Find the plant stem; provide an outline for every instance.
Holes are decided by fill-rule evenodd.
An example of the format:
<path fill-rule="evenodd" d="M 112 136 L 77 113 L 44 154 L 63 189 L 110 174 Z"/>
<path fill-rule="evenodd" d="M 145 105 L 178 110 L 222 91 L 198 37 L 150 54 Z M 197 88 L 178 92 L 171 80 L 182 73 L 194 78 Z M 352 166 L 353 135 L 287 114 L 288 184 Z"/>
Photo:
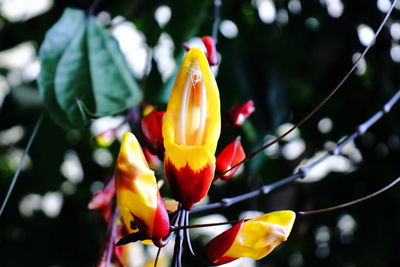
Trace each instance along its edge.
<path fill-rule="evenodd" d="M 1 216 L 4 210 L 9 198 L 16 183 L 23 166 L 26 156 L 27 156 L 31 146 L 43 121 L 44 113 L 42 113 L 37 121 L 32 133 L 30 137 L 27 145 L 22 155 L 18 166 L 8 190 L 5 198 L 3 201 L 0 211 L 0 216 Z"/>
<path fill-rule="evenodd" d="M 280 136 L 263 146 L 257 150 L 247 155 L 245 159 L 240 162 L 236 164 L 226 171 L 222 175 L 227 173 L 233 169 L 248 161 L 258 154 L 281 140 L 289 134 L 295 129 L 300 127 L 303 124 L 318 111 L 321 107 L 325 105 L 342 86 L 358 66 L 360 62 L 365 56 L 375 42 L 377 38 L 390 16 L 398 0 L 393 0 L 393 1 L 389 10 L 386 14 L 384 18 L 378 28 L 373 38 L 366 48 L 365 48 L 363 52 L 357 59 L 351 68 L 332 91 L 315 107 L 307 114 L 297 123 Z"/>
<path fill-rule="evenodd" d="M 338 209 L 339 209 L 353 205 L 364 201 L 374 197 L 384 192 L 389 189 L 395 185 L 399 182 L 400 182 L 400 177 L 399 177 L 393 181 L 388 185 L 381 189 L 373 193 L 358 199 L 345 203 L 331 207 L 327 208 L 309 211 L 301 211 L 297 212 L 297 214 L 302 215 L 309 215 L 323 213 Z"/>
<path fill-rule="evenodd" d="M 383 107 L 380 111 L 377 112 L 373 115 L 367 120 L 363 123 L 358 126 L 356 131 L 339 143 L 332 149 L 328 151 L 325 155 L 320 158 L 312 163 L 300 169 L 294 174 L 269 185 L 265 185 L 256 190 L 240 195 L 233 197 L 229 198 L 225 198 L 218 202 L 192 209 L 190 212 L 192 213 L 196 213 L 222 207 L 228 207 L 238 202 L 253 198 L 260 195 L 265 195 L 273 190 L 289 183 L 293 182 L 298 179 L 306 177 L 310 171 L 333 155 L 339 155 L 344 146 L 345 146 L 361 135 L 365 134 L 366 131 L 378 121 L 386 114 L 390 112 L 393 106 L 397 103 L 400 98 L 400 90 L 395 93 Z"/>
<path fill-rule="evenodd" d="M 214 0 L 213 2 L 214 10 L 214 14 L 212 28 L 212 35 L 211 35 L 215 43 L 216 46 L 218 42 L 218 32 L 220 24 L 221 19 L 220 18 L 220 11 L 222 4 L 222 0 Z"/>

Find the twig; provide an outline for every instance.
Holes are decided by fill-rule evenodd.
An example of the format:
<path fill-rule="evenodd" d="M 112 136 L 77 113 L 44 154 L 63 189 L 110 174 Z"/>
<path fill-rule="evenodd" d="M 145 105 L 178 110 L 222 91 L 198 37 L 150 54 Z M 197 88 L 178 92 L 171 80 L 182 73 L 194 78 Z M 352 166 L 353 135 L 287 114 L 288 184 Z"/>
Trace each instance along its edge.
<path fill-rule="evenodd" d="M 37 121 L 32 133 L 30 137 L 27 145 L 22 155 L 18 166 L 11 183 L 8 190 L 5 198 L 3 201 L 0 211 L 0 216 L 1 216 L 4 210 L 9 198 L 16 183 L 23 166 L 26 157 L 35 138 L 43 120 L 44 114 L 45 113 L 42 113 Z"/>
<path fill-rule="evenodd" d="M 178 231 L 178 232 L 175 239 L 175 243 L 173 256 L 172 263 L 172 267 L 182 267 L 182 252 L 183 238 L 184 238 L 183 234 L 183 230 L 182 229 Z M 179 212 L 178 217 L 179 224 L 177 225 L 184 225 L 185 218 L 184 217 L 184 211 L 185 210 L 181 209 L 177 212 Z"/>
<path fill-rule="evenodd" d="M 400 98 L 400 89 L 392 97 L 383 107 L 380 111 L 377 112 L 366 121 L 358 126 L 356 131 L 339 143 L 332 149 L 328 151 L 325 155 L 320 158 L 312 163 L 300 169 L 294 174 L 269 185 L 265 185 L 258 189 L 241 195 L 229 198 L 225 198 L 218 202 L 192 209 L 190 212 L 192 213 L 196 213 L 222 207 L 228 207 L 238 202 L 253 198 L 260 195 L 265 195 L 275 189 L 292 182 L 299 178 L 303 178 L 314 168 L 326 160 L 330 157 L 334 155 L 339 155 L 344 146 L 351 142 L 356 138 L 362 135 L 372 126 L 386 114 L 390 112 L 393 106 L 397 103 Z"/>
<path fill-rule="evenodd" d="M 154 267 L 157 267 L 157 265 L 159 258 L 162 247 L 159 247 L 157 252 L 154 264 Z"/>
<path fill-rule="evenodd" d="M 230 224 L 234 224 L 240 221 L 241 220 L 233 220 L 235 221 L 230 221 L 215 223 L 201 224 L 197 224 L 189 225 L 189 224 L 182 226 L 171 227 L 172 232 L 173 231 L 176 231 L 182 229 L 187 229 L 198 228 L 209 227 L 223 225 Z"/>
<path fill-rule="evenodd" d="M 88 15 L 89 17 L 94 15 L 95 12 L 98 6 L 102 0 L 94 0 L 88 11 Z"/>
<path fill-rule="evenodd" d="M 220 18 L 220 11 L 222 4 L 222 0 L 215 0 L 213 1 L 214 9 L 214 14 L 212 28 L 212 35 L 211 35 L 215 43 L 216 46 L 218 42 L 218 32 L 220 24 L 221 19 Z"/>
<path fill-rule="evenodd" d="M 373 193 L 358 199 L 345 203 L 331 207 L 327 208 L 309 211 L 301 211 L 297 212 L 297 214 L 302 215 L 309 215 L 322 213 L 327 212 L 334 210 L 339 209 L 353 205 L 364 201 L 374 197 L 384 192 L 389 189 L 395 185 L 399 182 L 400 182 L 400 177 L 399 177 L 393 181 L 388 185 L 381 189 Z"/>
<path fill-rule="evenodd" d="M 386 14 L 384 18 L 378 28 L 373 38 L 363 52 L 357 59 L 351 68 L 344 77 L 330 93 L 324 99 L 296 124 L 293 126 L 280 136 L 263 146 L 257 150 L 247 155 L 245 159 L 240 162 L 236 164 L 222 174 L 227 173 L 233 169 L 248 161 L 258 154 L 281 140 L 289 134 L 295 129 L 300 127 L 303 124 L 318 111 L 321 107 L 325 105 L 326 102 L 330 100 L 333 96 L 341 87 L 358 66 L 360 62 L 365 56 L 367 52 L 368 52 L 375 42 L 383 27 L 386 23 L 396 4 L 398 0 L 393 0 L 393 1 L 389 10 Z"/>
<path fill-rule="evenodd" d="M 191 244 L 189 229 L 187 226 L 189 226 L 189 212 L 185 210 L 184 211 L 184 215 L 185 219 L 184 224 L 183 226 L 187 228 L 182 228 L 184 232 L 184 236 L 185 242 L 187 246 L 189 249 L 189 251 L 193 257 L 197 257 L 195 253 L 194 252 L 193 248 Z"/>
<path fill-rule="evenodd" d="M 113 249 L 115 245 L 116 231 L 116 226 L 117 226 L 115 222 L 117 217 L 118 217 L 119 213 L 117 208 L 114 208 L 114 210 L 113 214 L 110 218 L 109 224 L 109 228 L 108 230 L 110 234 L 109 235 L 108 245 L 107 246 L 106 259 L 105 264 L 106 262 L 106 266 L 109 266 L 111 262 L 111 260 Z"/>

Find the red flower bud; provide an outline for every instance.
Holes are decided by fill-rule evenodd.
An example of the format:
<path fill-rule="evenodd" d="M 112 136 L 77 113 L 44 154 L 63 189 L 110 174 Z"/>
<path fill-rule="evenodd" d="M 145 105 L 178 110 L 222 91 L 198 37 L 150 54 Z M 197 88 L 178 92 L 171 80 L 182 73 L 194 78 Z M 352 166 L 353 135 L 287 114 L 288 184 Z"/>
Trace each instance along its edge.
<path fill-rule="evenodd" d="M 245 153 L 243 148 L 241 144 L 240 137 L 238 137 L 222 150 L 216 159 L 216 170 L 221 176 L 220 178 L 223 180 L 227 180 L 232 177 L 237 170 L 238 170 L 239 166 L 232 169 L 231 168 L 240 162 L 245 159 Z"/>
<path fill-rule="evenodd" d="M 211 266 L 216 266 L 230 262 L 237 259 L 237 257 L 224 257 L 226 250 L 227 252 L 234 242 L 245 220 L 241 220 L 233 226 L 213 239 L 205 246 L 204 251 L 207 258 Z"/>
<path fill-rule="evenodd" d="M 104 189 L 94 194 L 89 204 L 88 203 L 88 208 L 93 210 L 94 209 L 98 209 L 107 207 L 111 202 L 115 194 L 115 184 L 114 177 L 112 177 L 108 183 L 104 188 Z"/>
<path fill-rule="evenodd" d="M 154 154 L 161 154 L 164 150 L 162 130 L 162 125 L 165 113 L 164 111 L 153 110 L 152 112 L 144 117 L 141 122 L 142 131 L 146 142 L 150 151 Z"/>
<path fill-rule="evenodd" d="M 211 66 L 216 65 L 220 62 L 218 62 L 218 57 L 216 47 L 214 40 L 211 36 L 205 36 L 201 38 L 206 48 L 207 54 L 207 59 L 209 63 Z"/>
<path fill-rule="evenodd" d="M 252 100 L 247 101 L 247 102 L 237 105 L 233 107 L 228 111 L 228 115 L 233 125 L 233 126 L 237 127 L 243 125 L 243 124 L 248 117 L 255 111 L 254 104 Z"/>
<path fill-rule="evenodd" d="M 183 43 L 183 47 L 188 51 L 192 48 L 196 47 L 201 49 L 206 55 L 207 60 L 210 66 L 213 66 L 218 64 L 219 63 L 218 56 L 215 43 L 213 38 L 210 36 L 203 36 L 205 37 L 197 38 L 193 38 L 191 39 L 187 42 Z"/>
<path fill-rule="evenodd" d="M 205 255 L 209 262 L 209 264 L 215 266 L 227 263 L 242 257 L 249 257 L 257 260 L 263 258 L 273 251 L 273 249 L 283 242 L 286 241 L 290 233 L 294 223 L 296 215 L 293 211 L 278 211 L 265 214 L 245 222 L 243 220 L 239 222 L 231 228 L 211 240 L 204 248 Z"/>

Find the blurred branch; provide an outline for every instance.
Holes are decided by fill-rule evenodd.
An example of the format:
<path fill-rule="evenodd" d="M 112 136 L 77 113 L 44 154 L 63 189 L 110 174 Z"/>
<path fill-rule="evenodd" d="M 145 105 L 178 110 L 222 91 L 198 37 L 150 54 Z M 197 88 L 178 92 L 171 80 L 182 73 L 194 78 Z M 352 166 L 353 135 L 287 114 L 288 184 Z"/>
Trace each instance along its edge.
<path fill-rule="evenodd" d="M 35 138 L 43 120 L 44 114 L 45 113 L 42 113 L 37 121 L 32 133 L 30 137 L 27 145 L 22 155 L 18 166 L 11 183 L 8 190 L 5 198 L 3 201 L 0 211 L 0 216 L 1 216 L 4 210 L 9 198 L 16 183 L 23 166 L 26 157 Z"/>
<path fill-rule="evenodd" d="M 400 177 L 399 177 L 393 181 L 388 185 L 381 189 L 373 193 L 358 199 L 342 204 L 327 208 L 309 211 L 301 211 L 297 212 L 297 214 L 302 215 L 309 215 L 323 213 L 338 209 L 339 209 L 353 205 L 364 201 L 374 197 L 384 192 L 389 189 L 395 185 L 399 182 L 400 182 Z"/>
<path fill-rule="evenodd" d="M 398 0 L 393 0 L 391 6 L 378 28 L 373 37 L 371 41 L 360 56 L 357 59 L 351 68 L 344 77 L 340 81 L 337 85 L 324 99 L 296 124 L 280 136 L 263 146 L 257 150 L 249 154 L 245 159 L 238 163 L 233 166 L 223 174 L 227 173 L 233 169 L 248 161 L 261 152 L 278 142 L 291 133 L 294 129 L 298 128 L 303 124 L 311 117 L 332 98 L 335 93 L 339 90 L 358 66 L 367 53 L 374 44 L 377 38 L 384 26 L 388 20 Z"/>
<path fill-rule="evenodd" d="M 214 0 L 213 3 L 214 9 L 214 13 L 212 29 L 212 37 L 215 43 L 216 46 L 218 42 L 218 32 L 220 24 L 221 19 L 220 16 L 220 11 L 222 4 L 222 0 Z"/>
<path fill-rule="evenodd" d="M 400 98 L 400 89 L 392 97 L 383 107 L 380 111 L 377 112 L 366 121 L 358 126 L 356 131 L 339 143 L 332 149 L 327 152 L 324 156 L 310 164 L 300 169 L 294 174 L 269 185 L 265 185 L 258 189 L 241 195 L 229 198 L 224 198 L 219 202 L 214 203 L 200 207 L 192 209 L 190 213 L 196 213 L 213 209 L 218 208 L 223 208 L 228 207 L 236 203 L 262 195 L 266 195 L 275 189 L 292 182 L 300 178 L 306 177 L 309 172 L 317 166 L 332 156 L 339 155 L 344 146 L 351 142 L 356 138 L 362 135 L 372 126 L 378 121 L 386 114 L 390 112 L 392 108 L 397 102 Z"/>
<path fill-rule="evenodd" d="M 91 16 L 93 16 L 94 15 L 96 10 L 98 6 L 102 0 L 94 0 L 88 11 L 88 15 Z"/>

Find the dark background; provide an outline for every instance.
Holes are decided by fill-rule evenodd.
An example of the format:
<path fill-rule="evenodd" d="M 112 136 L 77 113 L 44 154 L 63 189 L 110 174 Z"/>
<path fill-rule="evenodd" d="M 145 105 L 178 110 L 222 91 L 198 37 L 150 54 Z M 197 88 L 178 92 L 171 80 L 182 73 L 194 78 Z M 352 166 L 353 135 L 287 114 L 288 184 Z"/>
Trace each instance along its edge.
<path fill-rule="evenodd" d="M 241 129 L 223 129 L 219 149 L 232 140 L 237 135 L 241 135 L 245 150 L 249 152 L 261 146 L 266 134 L 276 134 L 275 129 L 284 122 L 297 122 L 324 98 L 344 76 L 352 65 L 352 55 L 365 49 L 358 40 L 357 25 L 366 24 L 376 31 L 384 15 L 377 7 L 376 1 L 344 1 L 343 14 L 338 18 L 331 17 L 325 6 L 318 1 L 301 1 L 302 9 L 300 15 L 288 12 L 288 1 L 274 1 L 277 9 L 287 10 L 288 23 L 283 25 L 277 22 L 266 24 L 260 20 L 257 9 L 251 1 L 234 1 L 223 1 L 221 19 L 234 21 L 238 28 L 237 38 L 229 39 L 219 34 L 218 50 L 222 58 L 217 79 L 220 91 L 222 111 L 228 110 L 230 106 L 252 99 L 257 110 Z M 87 204 L 91 197 L 90 187 L 93 182 L 106 180 L 112 173 L 112 166 L 105 169 L 92 160 L 92 153 L 97 147 L 88 129 L 66 131 L 58 128 L 47 115 L 30 152 L 31 167 L 23 171 L 3 215 L 0 219 L 0 266 L 92 266 L 97 262 L 101 245 L 106 236 L 106 225 L 101 222 L 98 213 L 87 209 Z M 258 262 L 259 266 L 400 266 L 400 212 L 400 188 L 396 187 L 371 200 L 345 209 L 317 215 L 298 217 L 289 240 L 269 256 Z M 396 9 L 366 58 L 367 69 L 363 75 L 352 75 L 335 96 L 316 114 L 300 128 L 300 136 L 306 144 L 306 150 L 296 160 L 287 160 L 283 156 L 269 157 L 262 154 L 249 162 L 241 175 L 210 191 L 210 198 L 214 201 L 248 191 L 290 175 L 303 158 L 309 158 L 322 149 L 327 141 L 336 141 L 355 130 L 357 125 L 367 119 L 387 101 L 399 87 L 400 65 L 391 59 L 390 50 L 394 43 L 389 31 L 391 23 L 400 20 L 400 12 Z M 295 183 L 277 190 L 268 195 L 238 204 L 221 212 L 229 219 L 235 219 L 242 210 L 259 210 L 265 212 L 282 209 L 307 210 L 331 206 L 363 196 L 384 186 L 399 175 L 400 143 L 399 109 L 396 105 L 393 111 L 374 126 L 367 135 L 357 140 L 356 145 L 362 156 L 362 161 L 355 164 L 355 171 L 348 173 L 330 172 L 325 178 L 314 183 Z M 143 32 L 150 47 L 155 46 L 162 32 L 167 32 L 174 41 L 177 60 L 182 51 L 181 43 L 191 37 L 211 34 L 213 1 L 132 1 L 120 0 L 102 2 L 97 9 L 109 12 L 112 16 L 123 15 Z M 24 148 L 34 125 L 43 110 L 34 82 L 10 85 L 10 90 L 0 108 L 0 131 L 20 124 L 26 131 L 24 138 L 12 145 L 0 145 L 0 195 L 3 199 L 16 167 L 7 161 L 6 155 L 16 148 Z M 46 32 L 61 15 L 65 7 L 71 6 L 88 10 L 92 1 L 63 1 L 57 0 L 50 10 L 27 21 L 11 22 L 0 16 L 0 51 L 6 50 L 26 41 L 33 41 L 38 50 Z M 49 218 L 39 210 L 27 217 L 20 213 L 19 204 L 27 194 L 43 194 L 60 190 L 60 185 L 67 180 L 60 171 L 65 152 L 72 149 L 77 152 L 84 172 L 84 178 L 72 195 L 64 195 L 62 209 L 57 217 Z M 162 108 L 167 104 L 159 97 L 167 89 L 154 65 L 152 71 L 140 82 L 145 94 L 145 100 Z M 345 214 L 351 215 L 357 225 L 351 236 L 343 237 L 337 227 L 338 219 Z M 154 11 L 161 5 L 170 6 L 172 18 L 164 28 L 160 28 L 154 18 Z M 327 134 L 320 133 L 317 126 L 318 122 L 328 116 L 333 122 L 333 130 Z M 331 237 L 323 242 L 316 241 L 316 233 L 325 225 Z M 318 29 L 307 28 L 305 21 L 311 17 L 319 21 Z M 7 78 L 10 70 L 2 66 L 0 74 Z M 118 150 L 117 142 L 109 148 L 115 157 Z"/>

